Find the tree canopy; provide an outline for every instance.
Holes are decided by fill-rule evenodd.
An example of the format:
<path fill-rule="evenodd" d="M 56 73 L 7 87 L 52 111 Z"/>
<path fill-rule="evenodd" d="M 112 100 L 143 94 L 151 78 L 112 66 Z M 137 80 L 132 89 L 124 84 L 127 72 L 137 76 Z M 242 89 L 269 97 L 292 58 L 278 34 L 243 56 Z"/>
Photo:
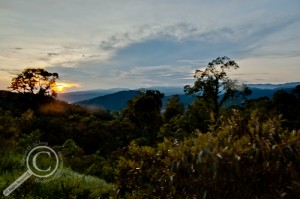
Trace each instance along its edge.
<path fill-rule="evenodd" d="M 194 78 L 198 78 L 197 79 L 192 87 L 188 85 L 184 86 L 184 90 L 186 94 L 191 94 L 195 95 L 200 98 L 203 98 L 206 102 L 210 102 L 211 108 L 215 113 L 218 113 L 219 107 L 223 105 L 226 101 L 237 96 L 241 95 L 244 97 L 251 94 L 251 90 L 243 85 L 238 85 L 236 81 L 229 78 L 227 72 L 233 69 L 235 70 L 239 68 L 238 64 L 233 60 L 225 56 L 223 57 L 219 57 L 212 61 L 208 63 L 208 64 L 204 70 L 199 69 L 195 70 Z M 222 98 L 220 100 L 219 98 L 222 94 Z"/>
<path fill-rule="evenodd" d="M 27 68 L 21 73 L 12 79 L 11 86 L 7 88 L 9 88 L 20 93 L 27 93 L 38 94 L 44 96 L 56 96 L 56 92 L 52 89 L 56 86 L 56 81 L 59 77 L 58 73 L 51 73 L 45 70 L 46 69 L 36 68 Z"/>
<path fill-rule="evenodd" d="M 160 112 L 161 111 L 163 94 L 156 90 L 145 90 L 138 96 L 128 102 L 128 107 L 123 110 L 123 116 L 128 119 L 134 124 L 135 124 L 138 129 L 138 131 L 142 137 L 147 137 L 151 142 L 156 138 L 156 134 L 160 127 L 162 123 L 162 118 Z"/>

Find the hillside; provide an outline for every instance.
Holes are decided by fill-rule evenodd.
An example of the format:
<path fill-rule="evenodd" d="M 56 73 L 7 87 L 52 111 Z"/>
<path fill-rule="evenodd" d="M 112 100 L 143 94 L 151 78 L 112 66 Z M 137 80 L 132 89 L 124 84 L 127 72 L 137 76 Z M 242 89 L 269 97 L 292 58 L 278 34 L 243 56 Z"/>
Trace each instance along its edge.
<path fill-rule="evenodd" d="M 95 107 L 109 109 L 107 110 L 114 111 L 121 110 L 121 109 L 126 107 L 127 103 L 127 101 L 133 98 L 141 93 L 140 91 L 134 90 L 131 90 L 127 91 L 121 91 L 111 94 L 94 98 L 87 100 L 81 101 L 74 103 L 76 104 L 84 106 Z"/>
<path fill-rule="evenodd" d="M 298 85 L 300 85 L 300 82 L 288 82 L 290 83 L 278 84 L 247 84 L 247 86 L 251 88 L 266 89 L 279 89 L 294 88 Z"/>
<path fill-rule="evenodd" d="M 0 185 L 3 191 L 24 169 L 20 162 L 24 156 L 24 149 L 40 140 L 45 142 L 63 155 L 63 166 L 62 171 L 67 174 L 57 179 L 49 186 L 42 187 L 43 183 L 28 183 L 24 185 L 29 189 L 33 190 L 32 195 L 40 194 L 41 198 L 106 198 L 119 194 L 120 190 L 133 190 L 137 193 L 146 193 L 150 187 L 150 194 L 156 193 L 159 198 L 176 198 L 188 188 L 189 197 L 181 198 L 192 198 L 199 193 L 199 186 L 206 185 L 201 191 L 210 194 L 208 198 L 224 198 L 224 190 L 228 190 L 226 198 L 243 198 L 244 193 L 257 198 L 263 194 L 267 193 L 266 198 L 278 198 L 284 194 L 289 198 L 297 198 L 300 190 L 293 182 L 299 182 L 299 169 L 294 165 L 299 165 L 299 143 L 300 133 L 299 106 L 300 94 L 299 89 L 297 93 L 280 92 L 269 99 L 264 98 L 246 102 L 244 108 L 234 108 L 220 107 L 222 115 L 217 122 L 211 115 L 206 102 L 194 103 L 191 109 L 182 110 L 177 102 L 167 107 L 163 112 L 156 108 L 157 104 L 162 104 L 157 99 L 141 96 L 129 104 L 127 111 L 122 112 L 118 115 L 99 109 L 91 109 L 68 103 L 49 97 L 30 94 L 24 94 L 5 91 L 0 91 L 0 166 L 0 182 L 8 182 Z M 122 91 L 85 101 L 85 103 L 97 105 L 101 102 L 112 109 L 118 109 L 126 105 L 126 101 L 140 94 L 140 91 Z M 271 89 L 266 90 L 254 88 L 254 96 L 269 95 L 277 89 Z M 25 192 L 21 189 L 17 189 L 13 194 L 14 198 L 21 198 Z M 180 95 L 181 101 L 192 101 L 192 96 Z M 161 178 L 174 180 L 171 184 Z M 163 100 L 164 104 L 170 96 L 166 96 Z M 161 190 L 162 185 L 167 188 Z M 126 191 L 124 195 L 131 195 Z"/>
<path fill-rule="evenodd" d="M 58 93 L 58 99 L 71 103 L 81 104 L 85 106 L 94 106 L 99 107 L 114 108 L 114 105 L 110 105 L 108 100 L 106 99 L 112 96 L 110 95 L 121 91 L 130 91 L 130 89 L 124 88 L 114 88 L 110 89 L 98 89 L 94 90 L 80 91 L 65 93 Z M 250 97 L 250 99 L 266 96 L 270 98 L 276 90 L 280 89 L 284 89 L 293 88 L 300 84 L 300 82 L 290 82 L 292 83 L 280 84 L 247 84 L 252 89 L 253 93 Z M 160 86 L 162 87 L 150 87 L 145 89 L 158 90 L 166 96 L 171 96 L 176 94 L 180 95 L 182 102 L 187 105 L 192 101 L 192 97 L 185 97 L 182 87 L 166 87 Z M 102 98 L 100 97 L 106 95 L 110 96 Z M 165 98 L 162 102 L 166 102 Z M 120 103 L 124 105 L 123 101 Z"/>
<path fill-rule="evenodd" d="M 21 94 L 21 93 L 12 92 L 8 91 L 0 90 L 0 105 L 1 109 L 11 111 L 15 113 L 20 113 L 25 111 L 28 109 L 36 110 L 37 109 L 43 104 L 48 103 L 53 101 L 53 98 L 47 97 L 41 97 L 37 95 L 33 95 L 28 93 Z"/>
<path fill-rule="evenodd" d="M 127 106 L 127 101 L 138 95 L 141 91 L 134 90 L 130 90 L 128 91 L 121 91 L 114 93 L 102 96 L 100 96 L 90 99 L 82 101 L 76 102 L 75 103 L 83 106 L 92 107 L 102 108 L 107 109 L 111 111 L 119 111 Z M 262 89 L 253 87 L 252 89 L 251 87 L 252 93 L 252 95 L 248 98 L 250 99 L 254 99 L 258 98 L 265 97 L 271 98 L 273 94 L 277 91 L 281 89 L 283 89 L 283 87 L 277 88 Z M 179 94 L 179 97 L 186 107 L 190 104 L 191 104 L 195 97 L 183 94 Z M 166 95 L 166 93 L 163 99 L 162 98 L 163 105 L 162 109 L 164 110 L 164 108 L 168 100 L 168 99 L 172 97 L 172 95 Z M 285 88 L 284 90 L 290 91 L 292 89 L 290 88 Z"/>
<path fill-rule="evenodd" d="M 130 90 L 126 88 L 114 88 L 110 89 L 99 89 L 82 91 L 78 91 L 66 93 L 59 93 L 58 95 L 58 99 L 64 101 L 69 102 L 67 103 L 72 103 L 76 102 L 90 99 L 114 93 L 119 91 L 128 90 Z"/>
<path fill-rule="evenodd" d="M 64 93 L 59 93 L 58 95 L 58 99 L 70 103 L 80 102 L 83 101 L 88 100 L 102 96 L 103 96 L 115 93 L 121 91 L 130 91 L 131 89 L 125 88 L 112 88 L 110 89 L 97 89 L 93 90 L 79 91 Z M 154 90 L 158 90 L 166 95 L 166 96 L 178 94 L 184 94 L 183 89 L 182 87 L 150 87 L 145 89 Z M 140 90 L 138 89 L 132 89 L 133 90 Z"/>

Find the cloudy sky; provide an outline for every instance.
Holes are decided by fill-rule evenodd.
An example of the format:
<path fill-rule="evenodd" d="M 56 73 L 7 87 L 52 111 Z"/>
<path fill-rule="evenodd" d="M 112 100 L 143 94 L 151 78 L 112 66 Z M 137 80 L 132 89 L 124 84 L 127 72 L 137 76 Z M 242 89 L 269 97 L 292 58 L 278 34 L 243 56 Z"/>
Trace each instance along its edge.
<path fill-rule="evenodd" d="M 53 72 L 58 72 L 60 76 L 59 82 L 73 86 L 66 91 L 121 87 L 126 88 L 136 88 L 154 86 L 182 86 L 193 82 L 192 74 L 195 69 L 204 67 L 208 62 L 220 56 L 227 56 L 233 59 L 240 65 L 240 69 L 232 73 L 231 77 L 246 83 L 280 83 L 300 81 L 300 0 L 189 0 L 49 0 L 0 0 L 0 89 L 5 89 L 9 86 L 11 78 L 27 67 L 41 67 Z"/>

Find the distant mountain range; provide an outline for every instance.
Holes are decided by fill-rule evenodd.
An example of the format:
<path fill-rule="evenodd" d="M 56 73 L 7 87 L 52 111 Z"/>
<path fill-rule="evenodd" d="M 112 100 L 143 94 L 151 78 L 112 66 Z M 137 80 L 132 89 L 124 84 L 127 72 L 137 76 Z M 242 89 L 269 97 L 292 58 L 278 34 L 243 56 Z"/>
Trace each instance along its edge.
<path fill-rule="evenodd" d="M 300 82 L 289 82 L 291 83 L 279 84 L 247 84 L 248 87 L 252 88 L 267 89 L 279 89 L 294 88 L 298 85 L 300 85 Z"/>
<path fill-rule="evenodd" d="M 72 103 L 87 100 L 94 98 L 111 94 L 121 91 L 129 91 L 132 89 L 126 88 L 114 88 L 110 89 L 98 89 L 92 90 L 80 91 L 65 93 L 59 93 L 58 96 L 59 99 L 65 101 L 69 103 Z M 183 87 L 150 87 L 146 89 L 158 90 L 166 95 L 166 96 L 178 94 L 184 94 Z"/>
<path fill-rule="evenodd" d="M 58 95 L 58 99 L 68 102 L 68 103 L 72 103 L 89 99 L 114 93 L 120 91 L 129 90 L 131 89 L 123 88 L 111 88 L 113 89 L 108 89 L 106 90 L 102 89 L 88 90 L 84 91 L 80 91 L 65 93 L 59 93 Z"/>
<path fill-rule="evenodd" d="M 126 107 L 128 101 L 138 95 L 142 93 L 141 92 L 137 90 L 128 90 L 124 91 L 118 91 L 118 92 L 102 96 L 101 96 L 87 100 L 77 102 L 75 103 L 84 106 L 95 107 L 107 109 L 113 111 L 121 110 L 122 108 Z"/>
<path fill-rule="evenodd" d="M 107 109 L 111 111 L 118 111 L 126 107 L 127 101 L 142 93 L 138 90 L 132 90 L 125 88 L 113 88 L 115 89 L 101 90 L 102 89 L 96 90 L 82 91 L 66 93 L 59 94 L 58 99 L 66 101 L 70 103 L 75 103 L 84 106 L 103 108 Z M 300 84 L 300 82 L 292 82 L 294 83 L 278 84 L 248 84 L 252 91 L 252 95 L 248 99 L 253 99 L 265 96 L 271 98 L 276 91 L 280 89 L 285 89 L 290 90 Z M 151 87 L 146 89 L 158 90 L 166 95 L 163 99 L 163 105 L 165 105 L 168 99 L 173 95 L 178 94 L 181 100 L 186 106 L 190 104 L 194 99 L 194 97 L 185 95 L 182 87 Z"/>
<path fill-rule="evenodd" d="M 118 111 L 126 107 L 129 100 L 141 94 L 142 92 L 138 90 L 123 90 L 125 91 L 121 91 L 114 93 L 102 96 L 101 96 L 87 100 L 79 101 L 74 103 L 79 105 L 92 107 L 101 108 L 107 109 L 113 111 Z M 188 105 L 193 101 L 194 97 L 183 94 L 179 95 L 180 100 L 187 106 Z M 162 101 L 164 106 L 167 103 L 168 99 L 172 97 L 174 95 L 170 94 L 172 95 L 165 96 Z"/>

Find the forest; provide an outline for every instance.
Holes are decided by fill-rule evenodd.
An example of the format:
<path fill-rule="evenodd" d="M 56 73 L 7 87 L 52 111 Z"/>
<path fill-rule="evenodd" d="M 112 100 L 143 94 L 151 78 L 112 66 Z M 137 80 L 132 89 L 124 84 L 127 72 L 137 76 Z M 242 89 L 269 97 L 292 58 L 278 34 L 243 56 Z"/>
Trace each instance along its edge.
<path fill-rule="evenodd" d="M 26 171 L 26 166 L 21 162 L 27 147 L 39 142 L 45 142 L 62 156 L 63 165 L 60 176 L 48 182 L 39 183 L 33 175 L 11 194 L 4 198 L 68 198 L 72 199 L 91 198 L 201 198 L 206 199 L 227 198 L 297 198 L 300 194 L 300 84 L 290 91 L 278 90 L 271 98 L 265 97 L 250 100 L 251 89 L 230 78 L 228 72 L 240 68 L 236 62 L 226 57 L 220 57 L 207 64 L 205 69 L 194 71 L 195 81 L 193 85 L 187 85 L 183 89 L 186 94 L 195 96 L 195 100 L 186 107 L 176 95 L 169 99 L 163 111 L 162 108 L 162 98 L 164 94 L 157 90 L 141 89 L 141 94 L 127 102 L 127 107 L 119 112 L 112 112 L 108 110 L 85 107 L 61 101 L 56 98 L 57 93 L 52 89 L 60 74 L 47 72 L 43 69 L 26 69 L 11 81 L 10 91 L 0 91 L 0 187 L 2 191 Z"/>

